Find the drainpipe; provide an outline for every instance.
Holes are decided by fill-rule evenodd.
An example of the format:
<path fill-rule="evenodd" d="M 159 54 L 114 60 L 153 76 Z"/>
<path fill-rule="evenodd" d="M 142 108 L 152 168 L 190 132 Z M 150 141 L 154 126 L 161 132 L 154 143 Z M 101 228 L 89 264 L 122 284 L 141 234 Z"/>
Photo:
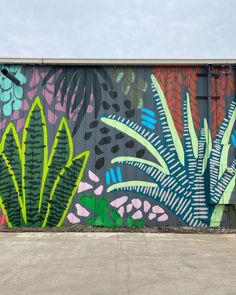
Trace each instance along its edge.
<path fill-rule="evenodd" d="M 207 91 L 208 107 L 208 121 L 209 129 L 211 132 L 212 128 L 212 118 L 211 101 L 211 82 L 212 70 L 212 66 L 213 65 L 209 64 L 207 66 Z"/>

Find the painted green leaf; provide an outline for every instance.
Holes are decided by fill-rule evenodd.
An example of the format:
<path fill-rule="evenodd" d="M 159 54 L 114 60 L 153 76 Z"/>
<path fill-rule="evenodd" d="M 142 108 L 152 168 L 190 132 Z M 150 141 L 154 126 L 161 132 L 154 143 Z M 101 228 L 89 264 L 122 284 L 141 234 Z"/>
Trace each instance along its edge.
<path fill-rule="evenodd" d="M 161 87 L 154 75 L 151 75 L 151 78 L 153 86 L 152 91 L 153 89 L 153 94 L 156 98 L 156 103 L 159 114 L 160 119 L 160 123 L 162 126 L 164 136 L 167 138 L 168 142 L 168 147 L 171 148 L 175 147 L 180 163 L 184 166 L 185 162 L 184 152 L 183 148 L 182 143 L 178 135 L 178 133 L 174 124 L 173 119 L 168 106 L 165 96 Z M 168 124 L 169 130 L 164 128 L 166 123 Z M 171 137 L 169 141 L 169 132 L 171 133 Z"/>
<path fill-rule="evenodd" d="M 123 79 L 121 83 L 121 90 L 124 95 L 128 95 L 131 88 L 130 84 L 129 83 L 126 79 Z"/>
<path fill-rule="evenodd" d="M 70 164 L 63 168 L 56 181 L 51 192 L 49 204 L 47 209 L 47 213 L 44 222 L 43 226 L 47 226 L 51 227 L 58 226 L 62 225 L 63 222 L 68 210 L 71 203 L 72 199 L 75 194 L 84 172 L 85 167 L 89 156 L 89 151 L 85 152 L 72 159 Z"/>
<path fill-rule="evenodd" d="M 116 227 L 121 227 L 122 225 L 122 219 L 120 215 L 117 211 L 118 210 L 116 210 L 112 208 L 111 210 L 110 208 L 110 214 L 113 220 L 115 228 Z"/>
<path fill-rule="evenodd" d="M 115 77 L 114 77 L 116 82 L 118 83 L 123 79 L 124 75 L 124 68 L 121 67 L 117 67 L 115 71 Z"/>
<path fill-rule="evenodd" d="M 94 196 L 89 196 L 85 195 L 80 198 L 80 203 L 91 211 L 94 212 L 94 216 L 89 218 L 88 217 L 88 222 L 90 225 L 99 226 L 113 227 L 114 226 L 114 222 L 109 218 L 108 213 L 108 201 L 105 196 L 98 199 Z"/>
<path fill-rule="evenodd" d="M 43 112 L 41 103 L 39 97 L 37 97 L 34 102 L 27 118 L 23 132 L 22 143 L 22 172 L 23 198 L 24 204 L 26 208 L 27 222 L 28 226 L 31 226 L 38 222 L 38 217 L 37 212 L 38 212 L 42 180 L 44 177 L 44 170 L 46 170 L 47 156 L 47 152 L 48 148 L 47 143 L 47 132 L 45 118 Z"/>
<path fill-rule="evenodd" d="M 163 158 L 164 157 L 164 153 L 162 152 L 163 157 L 161 155 L 159 151 L 163 150 L 163 146 L 161 145 L 158 146 L 158 144 L 156 141 L 155 145 L 148 140 L 149 133 L 146 133 L 146 135 L 143 135 L 145 130 L 143 127 L 137 124 L 137 122 L 134 126 L 130 121 L 123 118 L 119 116 L 119 117 L 115 115 L 105 116 L 101 117 L 101 121 L 110 126 L 115 128 L 133 138 L 146 148 L 157 160 L 158 162 L 158 169 L 162 171 L 167 174 L 169 174 L 168 166 L 167 166 L 166 162 Z M 133 127 L 136 127 L 139 126 L 139 132 L 135 131 Z M 156 140 L 158 140 L 158 136 L 156 136 Z"/>
<path fill-rule="evenodd" d="M 122 219 L 116 209 L 111 208 L 109 211 L 109 202 L 107 198 L 103 197 L 97 198 L 93 196 L 84 195 L 80 197 L 80 201 L 81 205 L 82 205 L 88 209 L 93 212 L 94 216 L 87 219 L 87 222 L 91 225 L 97 226 L 114 227 L 118 227 L 122 226 Z"/>
<path fill-rule="evenodd" d="M 6 215 L 7 223 L 9 227 L 13 227 L 20 226 L 21 224 L 21 208 L 20 204 L 22 204 L 22 201 L 18 192 L 18 188 L 15 177 L 8 163 L 5 155 L 4 154 L 0 154 L 0 181 L 1 185 L 0 190 L 0 206 L 2 209 L 4 214 Z"/>
<path fill-rule="evenodd" d="M 130 91 L 130 98 L 132 103 L 136 108 L 138 105 L 139 100 L 139 96 L 140 96 L 138 91 L 136 89 L 132 88 Z"/>
<path fill-rule="evenodd" d="M 45 217 L 51 192 L 54 184 L 59 174 L 64 167 L 69 164 L 72 158 L 73 152 L 73 144 L 71 134 L 69 129 L 65 118 L 63 117 L 60 124 L 53 144 L 51 153 L 45 174 L 45 178 L 44 178 L 42 187 L 39 207 L 40 211 L 40 223 L 42 223 Z"/>
<path fill-rule="evenodd" d="M 10 166 L 13 171 L 18 185 L 19 191 L 20 196 L 22 197 L 22 173 L 21 152 L 20 144 L 19 140 L 18 135 L 14 126 L 12 122 L 10 122 L 5 131 L 2 139 L 2 143 L 1 147 L 2 151 L 6 157 Z"/>
<path fill-rule="evenodd" d="M 128 81 L 128 82 L 132 84 L 133 82 L 134 84 L 135 78 L 135 74 L 132 68 L 129 67 L 125 69 L 125 77 Z"/>
<path fill-rule="evenodd" d="M 131 217 L 129 216 L 127 219 L 127 227 L 143 227 L 145 223 L 143 218 L 135 220 Z"/>
<path fill-rule="evenodd" d="M 146 82 L 140 78 L 138 78 L 137 84 L 137 88 L 139 91 L 146 92 L 147 90 L 147 82 Z"/>

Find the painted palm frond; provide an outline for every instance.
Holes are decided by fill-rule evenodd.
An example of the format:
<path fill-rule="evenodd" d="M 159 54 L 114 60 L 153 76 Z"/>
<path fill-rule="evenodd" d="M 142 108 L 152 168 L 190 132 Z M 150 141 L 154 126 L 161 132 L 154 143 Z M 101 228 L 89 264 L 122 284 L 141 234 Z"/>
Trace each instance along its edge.
<path fill-rule="evenodd" d="M 42 106 L 38 96 L 34 102 L 30 110 L 23 130 L 22 143 L 20 143 L 18 135 L 13 124 L 11 122 L 6 129 L 1 141 L 0 160 L 0 205 L 6 217 L 7 223 L 9 227 L 24 226 L 31 227 L 60 226 L 63 222 L 72 200 L 83 175 L 88 158 L 89 152 L 87 151 L 73 158 L 73 148 L 72 137 L 65 118 L 62 119 L 56 134 L 49 159 L 48 158 L 48 142 L 47 127 Z"/>
<path fill-rule="evenodd" d="M 97 118 L 100 109 L 102 96 L 102 89 L 106 90 L 112 98 L 116 97 L 116 93 L 113 89 L 113 83 L 109 75 L 104 67 L 86 67 L 74 68 L 72 67 L 66 68 L 58 66 L 59 67 L 52 67 L 49 71 L 45 77 L 43 81 L 44 86 L 49 80 L 54 79 L 55 87 L 54 95 L 57 96 L 60 91 L 61 105 L 66 104 L 66 115 L 69 120 L 70 113 L 74 113 L 77 109 L 77 118 L 74 126 L 73 135 L 77 132 L 89 106 L 91 92 L 93 94 L 95 103 L 95 118 Z M 101 79 L 102 83 L 99 83 Z"/>
<path fill-rule="evenodd" d="M 117 183 L 109 187 L 107 191 L 124 191 L 143 195 L 155 199 L 171 211 L 188 225 L 205 227 L 210 224 L 213 210 L 224 194 L 226 190 L 235 179 L 235 172 L 236 160 L 234 160 L 230 166 L 231 170 L 228 169 L 222 170 L 222 162 L 228 159 L 229 141 L 236 117 L 235 102 L 232 102 L 229 108 L 228 113 L 224 119 L 214 140 L 212 141 L 206 118 L 204 121 L 200 130 L 199 138 L 197 137 L 193 122 L 189 96 L 187 93 L 183 107 L 183 121 L 184 133 L 183 144 L 180 139 L 177 132 L 163 92 L 157 80 L 152 76 L 152 88 L 153 98 L 159 118 L 162 135 L 161 139 L 157 134 L 146 129 L 133 121 L 118 116 L 110 115 L 106 115 L 101 118 L 101 121 L 113 127 L 135 139 L 141 144 L 153 155 L 157 162 L 153 162 L 133 157 L 118 157 L 113 159 L 111 163 L 118 163 L 134 167 L 144 173 L 149 178 L 150 182 L 130 181 Z M 210 188 L 208 188 L 208 183 L 211 183 Z M 210 177 L 210 182 L 206 179 Z"/>

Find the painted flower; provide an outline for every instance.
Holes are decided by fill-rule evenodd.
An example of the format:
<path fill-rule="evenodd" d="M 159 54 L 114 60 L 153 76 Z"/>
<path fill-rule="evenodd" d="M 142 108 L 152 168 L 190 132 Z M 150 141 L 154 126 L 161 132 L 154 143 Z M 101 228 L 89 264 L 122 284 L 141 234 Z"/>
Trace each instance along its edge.
<path fill-rule="evenodd" d="M 22 66 L 17 65 L 7 66 L 2 66 L 4 65 L 0 66 L 0 71 L 4 68 L 6 69 L 14 75 L 14 77 L 20 81 L 20 85 L 19 86 L 17 85 L 1 73 L 0 74 L 0 99 L 2 102 L 2 111 L 5 116 L 11 116 L 11 115 L 13 111 L 17 111 L 21 109 L 23 94 L 23 90 L 22 85 L 26 83 L 26 78 L 22 73 Z"/>

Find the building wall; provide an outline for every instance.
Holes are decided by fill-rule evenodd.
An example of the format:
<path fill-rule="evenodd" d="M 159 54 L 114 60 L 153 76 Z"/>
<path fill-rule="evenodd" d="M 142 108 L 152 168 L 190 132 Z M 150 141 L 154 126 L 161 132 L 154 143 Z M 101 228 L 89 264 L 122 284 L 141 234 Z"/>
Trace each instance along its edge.
<path fill-rule="evenodd" d="M 5 69 L 18 80 L 13 81 L 1 73 L 0 78 L 1 95 L 0 100 L 0 136 L 1 140 L 0 169 L 0 188 L 1 226 L 18 227 L 51 227 L 84 224 L 112 227 L 129 226 L 211 226 L 236 226 L 235 159 L 236 134 L 235 125 L 235 69 L 213 67 L 209 84 L 206 74 L 206 67 L 200 66 L 94 66 L 30 65 L 0 65 L 1 70 Z M 212 96 L 210 103 L 206 96 L 209 89 Z"/>

